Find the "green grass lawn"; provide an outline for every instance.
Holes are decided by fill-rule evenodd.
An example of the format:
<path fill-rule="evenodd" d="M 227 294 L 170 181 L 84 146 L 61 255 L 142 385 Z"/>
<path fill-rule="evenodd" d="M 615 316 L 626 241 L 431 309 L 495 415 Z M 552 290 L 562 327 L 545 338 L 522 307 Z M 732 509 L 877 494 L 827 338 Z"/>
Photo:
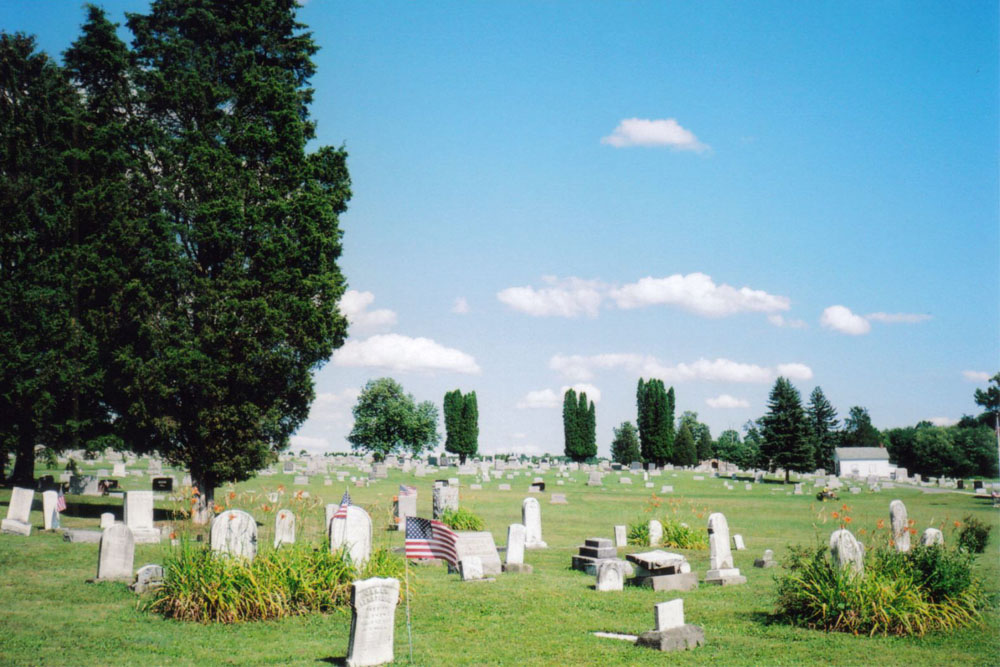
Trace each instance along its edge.
<path fill-rule="evenodd" d="M 463 583 L 443 567 L 420 565 L 408 568 L 416 591 L 411 601 L 413 663 L 423 665 L 478 664 L 526 665 L 691 664 L 740 665 L 1000 665 L 1000 614 L 995 607 L 986 612 L 982 625 L 951 634 L 911 638 L 856 637 L 794 628 L 772 621 L 776 570 L 754 569 L 751 562 L 769 547 L 780 560 L 790 544 L 824 543 L 847 514 L 853 532 L 866 546 L 887 538 L 888 505 L 895 497 L 904 501 L 919 533 L 928 526 L 942 527 L 947 539 L 954 537 L 954 523 L 970 513 L 994 526 L 987 552 L 978 559 L 976 570 L 992 591 L 1000 591 L 1000 514 L 981 499 L 962 493 L 930 493 L 899 487 L 879 493 L 842 494 L 839 502 L 818 503 L 807 481 L 806 495 L 790 496 L 791 487 L 770 483 L 727 490 L 720 479 L 693 480 L 690 472 L 664 473 L 646 490 L 639 475 L 630 487 L 608 474 L 603 488 L 586 487 L 584 472 L 557 487 L 555 472 L 546 473 L 547 491 L 539 496 L 546 549 L 527 551 L 525 560 L 535 567 L 532 575 L 502 575 L 494 583 Z M 142 610 L 139 599 L 122 584 L 85 582 L 96 574 L 97 544 L 64 543 L 60 534 L 43 532 L 41 511 L 34 511 L 32 537 L 0 535 L 0 664 L 339 664 L 347 653 L 350 612 L 226 626 L 181 623 Z M 586 537 L 613 537 L 613 526 L 645 518 L 671 516 L 703 529 L 711 512 L 724 512 L 732 532 L 742 534 L 749 549 L 733 554 L 748 584 L 723 588 L 703 586 L 684 594 L 628 588 L 623 592 L 596 593 L 593 577 L 570 569 L 570 558 Z M 275 510 L 289 508 L 298 516 L 299 538 L 321 542 L 324 502 L 338 503 L 345 484 L 326 487 L 317 476 L 308 487 L 292 486 L 293 476 L 278 474 L 217 491 L 216 501 L 250 511 L 260 521 L 260 548 L 270 548 Z M 616 640 L 593 637 L 593 630 L 638 634 L 653 627 L 653 604 L 683 596 L 687 621 L 704 627 L 707 645 L 689 652 L 664 654 Z M 532 475 L 487 482 L 481 492 L 468 489 L 473 477 L 462 477 L 461 504 L 483 517 L 499 546 L 505 541 L 507 524 L 516 523 Z M 355 503 L 367 506 L 374 520 L 376 545 L 403 546 L 402 534 L 387 529 L 392 499 L 400 482 L 417 485 L 419 515 L 430 516 L 432 476 L 417 478 L 393 470 L 389 478 L 367 488 L 348 487 Z M 97 529 L 101 512 L 113 510 L 120 521 L 122 499 L 69 496 L 63 527 Z M 396 663 L 409 662 L 405 607 L 400 605 L 396 618 Z M 170 546 L 138 545 L 134 566 L 162 561 Z M 708 568 L 708 551 L 685 551 L 693 569 L 701 574 Z M 168 510 L 185 503 L 157 502 L 157 523 L 168 523 Z M 123 488 L 149 488 L 148 477 L 124 479 Z M 549 505 L 550 492 L 566 493 L 569 505 Z M 656 500 L 651 493 L 670 483 L 675 491 Z M 285 488 L 277 507 L 266 498 L 281 485 Z M 5 514 L 10 490 L 0 490 L 0 513 Z M 510 493 L 496 490 L 500 482 L 513 485 Z M 198 532 L 176 523 L 179 532 Z M 293 498 L 304 489 L 311 498 Z"/>

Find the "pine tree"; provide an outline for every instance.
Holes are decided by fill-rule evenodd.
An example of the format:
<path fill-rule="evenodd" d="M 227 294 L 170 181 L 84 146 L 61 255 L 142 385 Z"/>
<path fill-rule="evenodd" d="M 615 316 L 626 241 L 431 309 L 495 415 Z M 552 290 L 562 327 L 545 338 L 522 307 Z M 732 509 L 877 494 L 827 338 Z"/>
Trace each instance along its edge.
<path fill-rule="evenodd" d="M 697 457 L 699 461 L 703 461 L 711 459 L 714 457 L 714 452 L 713 443 L 709 429 L 707 427 L 700 432 L 697 444 Z"/>
<path fill-rule="evenodd" d="M 452 453 L 458 453 L 462 450 L 463 431 L 463 415 L 464 401 L 460 390 L 456 389 L 445 393 L 443 401 L 443 414 L 445 429 L 445 451 Z"/>
<path fill-rule="evenodd" d="M 596 410 L 594 402 L 590 400 L 587 412 L 587 425 L 588 423 L 586 447 L 581 452 L 586 459 L 595 457 L 597 453 L 596 432 Z"/>
<path fill-rule="evenodd" d="M 785 377 L 779 377 L 769 396 L 768 413 L 761 418 L 762 430 L 761 454 L 772 472 L 779 468 L 785 469 L 785 483 L 789 481 L 789 472 L 807 472 L 811 470 L 815 460 L 810 439 L 809 425 L 802 407 L 799 393 Z"/>
<path fill-rule="evenodd" d="M 882 443 L 879 432 L 873 425 L 867 409 L 859 406 L 854 406 L 850 410 L 844 424 L 844 429 L 841 435 L 841 447 L 881 447 Z"/>
<path fill-rule="evenodd" d="M 478 421 L 478 407 L 476 393 L 473 391 L 465 395 L 462 400 L 462 446 L 461 451 L 458 452 L 460 457 L 460 463 L 464 464 L 467 458 L 476 456 L 478 449 L 478 436 L 479 432 Z"/>
<path fill-rule="evenodd" d="M 835 470 L 834 451 L 838 442 L 838 421 L 836 417 L 836 411 L 825 396 L 821 388 L 817 385 L 811 393 L 809 404 L 806 408 L 806 414 L 810 427 L 811 441 L 815 454 L 815 468 L 821 468 L 827 471 Z"/>
<path fill-rule="evenodd" d="M 614 439 L 611 445 L 611 450 L 612 460 L 623 465 L 627 465 L 640 460 L 640 451 L 637 430 L 631 422 L 625 421 L 618 427 L 614 429 Z"/>
<path fill-rule="evenodd" d="M 680 466 L 692 466 L 697 464 L 697 449 L 694 437 L 690 429 L 687 424 L 683 424 L 678 433 L 675 442 L 674 464 Z"/>
<path fill-rule="evenodd" d="M 564 433 L 564 454 L 572 460 L 576 461 L 577 454 L 579 447 L 578 405 L 577 396 L 575 390 L 571 388 L 564 393 L 563 415 Z"/>
<path fill-rule="evenodd" d="M 644 462 L 650 462 L 661 467 L 673 459 L 673 442 L 674 438 L 672 402 L 673 398 L 673 389 L 667 392 L 662 381 L 657 379 L 646 381 L 640 379 L 637 394 L 638 420 L 642 457 Z"/>

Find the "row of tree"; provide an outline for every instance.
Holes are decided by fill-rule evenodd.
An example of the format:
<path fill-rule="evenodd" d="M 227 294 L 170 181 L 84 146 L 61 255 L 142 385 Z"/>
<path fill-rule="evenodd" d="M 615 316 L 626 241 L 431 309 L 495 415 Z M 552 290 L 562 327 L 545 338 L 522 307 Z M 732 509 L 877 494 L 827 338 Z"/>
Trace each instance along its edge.
<path fill-rule="evenodd" d="M 188 469 L 201 492 L 195 518 L 207 521 L 215 487 L 225 481 L 242 481 L 273 461 L 308 415 L 314 392 L 311 373 L 343 343 L 348 324 L 336 306 L 346 286 L 337 264 L 342 248 L 338 220 L 351 194 L 345 151 L 334 148 L 305 149 L 316 133 L 309 112 L 315 43 L 296 20 L 294 0 L 222 3 L 199 0 L 153 0 L 146 14 L 128 14 L 127 25 L 135 40 L 127 47 L 101 9 L 90 6 L 81 34 L 58 63 L 36 50 L 33 38 L 20 34 L 0 34 L 0 204 L 5 214 L 0 230 L 0 435 L 0 466 L 13 450 L 17 483 L 32 483 L 36 445 L 58 450 L 111 446 L 144 454 L 153 452 Z"/>
<path fill-rule="evenodd" d="M 586 393 L 582 391 L 578 396 L 575 390 L 571 388 L 564 393 L 563 414 L 564 436 L 564 454 L 573 461 L 580 462 L 595 457 L 597 453 L 596 434 L 596 413 L 594 401 L 588 401 Z"/>

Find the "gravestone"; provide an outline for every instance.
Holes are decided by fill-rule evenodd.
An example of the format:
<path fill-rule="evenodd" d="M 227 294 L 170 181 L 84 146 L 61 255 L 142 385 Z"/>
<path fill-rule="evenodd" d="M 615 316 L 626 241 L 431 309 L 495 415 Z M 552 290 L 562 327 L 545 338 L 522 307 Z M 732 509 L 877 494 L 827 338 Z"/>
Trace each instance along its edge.
<path fill-rule="evenodd" d="M 498 491 L 510 491 L 511 489 L 511 485 L 506 483 L 503 483 L 498 485 Z"/>
<path fill-rule="evenodd" d="M 483 580 L 484 576 L 482 559 L 478 556 L 468 556 L 459 560 L 459 570 L 463 581 L 472 581 Z"/>
<path fill-rule="evenodd" d="M 754 568 L 768 568 L 776 566 L 778 564 L 774 557 L 773 551 L 770 549 L 766 549 L 763 554 L 762 558 L 755 559 L 754 564 Z"/>
<path fill-rule="evenodd" d="M 561 494 L 553 493 L 551 495 L 550 504 L 568 504 L 568 502 L 565 494 Z"/>
<path fill-rule="evenodd" d="M 683 555 L 659 550 L 654 550 L 647 552 L 628 554 L 625 559 L 635 565 L 635 577 L 629 581 L 631 585 L 650 587 L 655 591 L 676 590 L 691 590 L 698 587 L 698 575 L 691 571 L 691 566 Z"/>
<path fill-rule="evenodd" d="M 908 552 L 910 549 L 910 537 L 908 517 L 906 508 L 902 501 L 898 500 L 893 500 L 890 504 L 890 521 L 894 544 L 897 551 L 902 552 Z"/>
<path fill-rule="evenodd" d="M 481 560 L 484 575 L 491 577 L 499 575 L 503 569 L 497 549 L 491 531 L 460 531 L 455 533 L 457 537 L 456 550 L 459 561 L 470 556 L 478 556 Z"/>
<path fill-rule="evenodd" d="M 125 495 L 123 520 L 132 532 L 135 542 L 141 544 L 160 543 L 161 533 L 154 523 L 153 491 L 129 491 Z"/>
<path fill-rule="evenodd" d="M 115 524 L 115 514 L 108 512 L 100 514 L 100 527 L 102 530 Z"/>
<path fill-rule="evenodd" d="M 626 484 L 631 485 L 632 483 L 632 478 L 623 476 L 619 478 L 619 482 L 622 484 Z"/>
<path fill-rule="evenodd" d="M 309 485 L 309 477 L 301 475 L 299 476 L 295 476 L 293 481 L 293 485 Z"/>
<path fill-rule="evenodd" d="M 849 567 L 857 573 L 863 572 L 863 566 L 864 546 L 858 542 L 850 531 L 842 528 L 833 532 L 830 537 L 829 546 L 831 557 L 835 565 L 843 569 Z"/>
<path fill-rule="evenodd" d="M 654 613 L 655 629 L 644 633 L 637 638 L 636 645 L 656 649 L 662 651 L 672 651 L 692 649 L 704 644 L 704 633 L 701 627 L 684 623 L 683 599 L 676 599 L 654 605 Z"/>
<path fill-rule="evenodd" d="M 742 535 L 738 534 L 733 534 L 733 548 L 736 550 L 745 550 L 746 548 Z"/>
<path fill-rule="evenodd" d="M 80 495 L 97 496 L 101 495 L 98 478 L 93 475 L 83 475 L 77 476 L 75 475 L 70 478 L 69 494 Z"/>
<path fill-rule="evenodd" d="M 256 522 L 251 515 L 241 510 L 231 509 L 216 516 L 211 525 L 210 542 L 212 550 L 218 553 L 254 560 L 257 549 L 257 529 Z"/>
<path fill-rule="evenodd" d="M 744 487 L 746 491 L 752 491 L 753 487 L 754 486 L 750 483 L 745 483 Z"/>
<path fill-rule="evenodd" d="M 602 486 L 602 474 L 598 471 L 594 471 L 589 473 L 588 477 L 587 486 Z"/>
<path fill-rule="evenodd" d="M 402 494 L 398 495 L 395 505 L 395 514 L 398 521 L 398 529 L 401 531 L 405 530 L 406 517 L 415 517 L 417 514 L 417 492 L 407 494 Z"/>
<path fill-rule="evenodd" d="M 345 547 L 353 563 L 360 566 L 367 562 L 371 554 L 372 546 L 372 522 L 366 511 L 360 507 L 351 504 L 347 509 L 346 517 L 333 517 L 330 524 L 330 548 L 332 552 Z"/>
<path fill-rule="evenodd" d="M 283 464 L 283 473 L 288 474 L 294 473 L 295 469 L 295 464 L 291 461 L 285 461 Z"/>
<path fill-rule="evenodd" d="M 345 663 L 349 667 L 362 667 L 382 664 L 394 661 L 394 640 L 395 610 L 398 602 L 400 585 L 399 580 L 391 578 L 372 578 L 355 581 L 352 585 L 351 605 L 352 613 L 348 652 Z"/>
<path fill-rule="evenodd" d="M 926 528 L 921 537 L 920 544 L 924 546 L 944 545 L 944 538 L 941 530 L 934 528 Z"/>
<path fill-rule="evenodd" d="M 30 516 L 34 493 L 33 489 L 15 487 L 12 492 L 8 507 L 7 517 L 0 522 L 0 533 L 20 535 L 25 537 L 30 536 L 31 531 Z"/>
<path fill-rule="evenodd" d="M 151 490 L 157 492 L 172 492 L 174 484 L 174 477 L 156 477 L 151 480 Z"/>
<path fill-rule="evenodd" d="M 104 530 L 100 539 L 97 581 L 119 580 L 132 581 L 135 543 L 132 532 L 126 524 L 116 524 Z"/>
<path fill-rule="evenodd" d="M 601 560 L 597 566 L 596 582 L 595 589 L 602 592 L 611 591 L 622 591 L 624 587 L 624 582 L 626 567 L 626 563 L 616 558 Z"/>
<path fill-rule="evenodd" d="M 458 510 L 459 506 L 459 488 L 448 485 L 441 485 L 436 481 L 432 493 L 433 519 L 438 520 L 440 519 L 445 510 Z"/>
<path fill-rule="evenodd" d="M 661 488 L 660 493 L 671 493 L 675 490 L 674 489 L 672 485 L 662 485 Z"/>
<path fill-rule="evenodd" d="M 614 525 L 615 547 L 622 547 L 627 546 L 627 525 Z"/>
<path fill-rule="evenodd" d="M 746 582 L 746 577 L 740 575 L 739 569 L 734 567 L 730 542 L 730 535 L 727 521 L 724 515 L 720 513 L 714 513 L 709 516 L 708 524 L 710 555 L 710 568 L 705 574 L 705 584 L 724 585 L 742 584 Z"/>
<path fill-rule="evenodd" d="M 599 564 L 605 560 L 612 559 L 617 559 L 617 549 L 613 545 L 611 540 L 606 538 L 593 538 L 586 538 L 584 545 L 579 546 L 577 555 L 572 556 L 571 565 L 572 569 L 582 571 L 592 575 L 596 575 Z"/>
<path fill-rule="evenodd" d="M 511 566 L 520 566 L 524 564 L 525 539 L 525 527 L 521 524 L 510 524 L 508 528 L 506 551 L 506 560 L 504 568 L 505 571 L 510 571 Z"/>
<path fill-rule="evenodd" d="M 803 495 L 803 487 L 802 483 L 796 483 L 793 488 L 793 494 L 796 495 Z"/>
<path fill-rule="evenodd" d="M 283 544 L 295 544 L 295 514 L 288 510 L 284 509 L 277 512 L 275 520 L 274 541 L 273 546 L 276 548 Z"/>
<path fill-rule="evenodd" d="M 58 492 L 53 490 L 42 491 L 44 530 L 54 530 L 60 528 L 60 514 L 57 508 L 58 498 Z"/>
<path fill-rule="evenodd" d="M 540 506 L 536 498 L 525 498 L 522 504 L 522 523 L 525 527 L 526 540 L 524 545 L 528 549 L 534 549 L 547 548 L 547 544 L 542 539 L 542 531 L 540 511 Z"/>
<path fill-rule="evenodd" d="M 112 475 L 115 477 L 127 477 L 126 466 L 124 463 L 114 463 L 113 468 Z"/>
<path fill-rule="evenodd" d="M 653 547 L 659 546 L 661 544 L 663 536 L 663 528 L 661 523 L 655 519 L 651 519 L 648 524 L 649 540 L 648 546 Z"/>
<path fill-rule="evenodd" d="M 139 594 L 144 593 L 160 586 L 163 584 L 164 574 L 163 567 L 157 564 L 147 564 L 137 570 L 134 583 L 130 587 L 134 592 Z"/>

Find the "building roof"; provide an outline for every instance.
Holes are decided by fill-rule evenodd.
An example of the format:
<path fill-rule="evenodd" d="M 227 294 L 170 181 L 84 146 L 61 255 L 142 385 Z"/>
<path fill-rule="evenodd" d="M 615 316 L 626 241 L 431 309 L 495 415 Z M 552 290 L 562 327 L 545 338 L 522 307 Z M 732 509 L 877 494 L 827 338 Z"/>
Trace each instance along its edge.
<path fill-rule="evenodd" d="M 837 447 L 835 451 L 836 458 L 840 460 L 889 460 L 889 455 L 887 449 L 878 447 Z"/>

